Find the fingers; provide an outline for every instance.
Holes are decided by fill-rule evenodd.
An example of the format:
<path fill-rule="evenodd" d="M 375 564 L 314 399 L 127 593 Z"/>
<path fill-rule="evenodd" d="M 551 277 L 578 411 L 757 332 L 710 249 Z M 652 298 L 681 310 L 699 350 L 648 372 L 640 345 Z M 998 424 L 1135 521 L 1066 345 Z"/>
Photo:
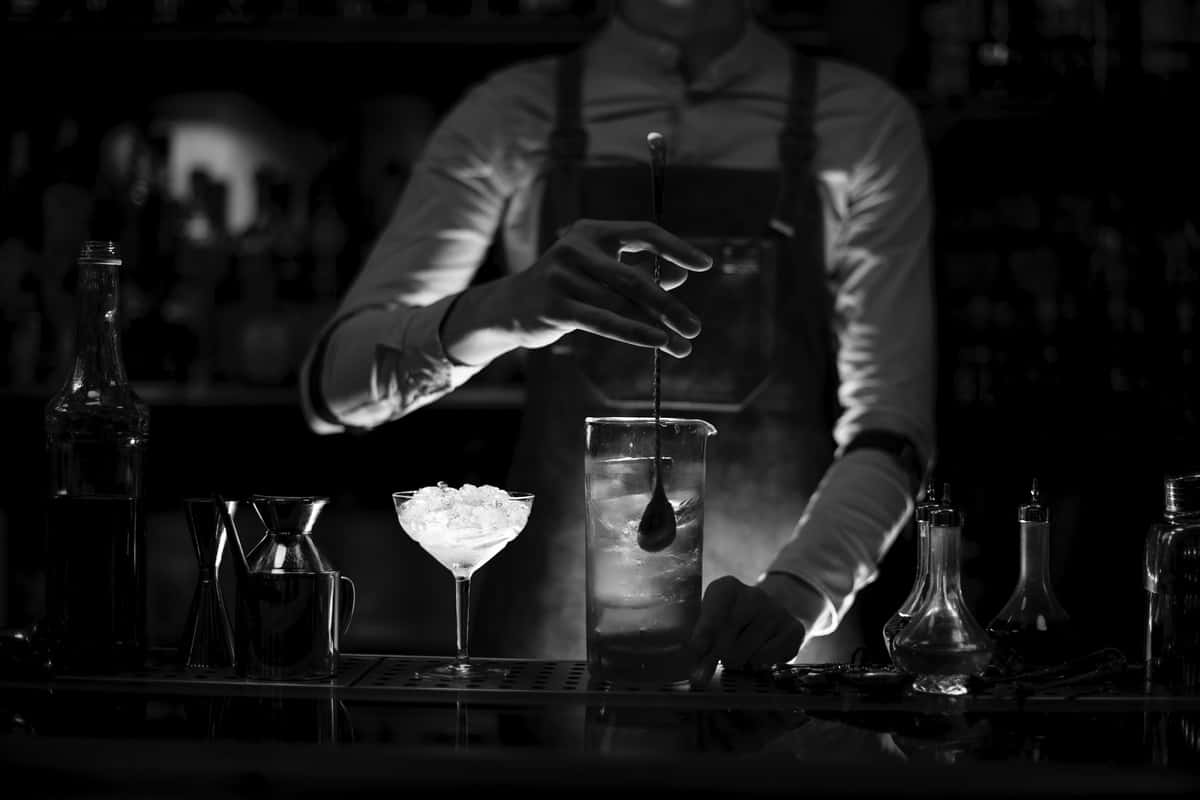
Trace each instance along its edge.
<path fill-rule="evenodd" d="M 690 681 L 695 688 L 705 686 L 712 679 L 719 657 L 717 647 L 719 637 L 744 585 L 731 576 L 725 576 L 712 582 L 705 591 L 701 605 L 701 611 L 689 646 L 697 660 Z"/>
<path fill-rule="evenodd" d="M 639 323 L 638 331 L 645 332 L 646 327 L 666 334 L 666 344 L 654 344 L 655 339 L 642 346 L 656 347 L 679 359 L 691 354 L 692 346 L 689 341 L 668 328 L 664 329 L 651 314 L 608 287 L 593 280 L 588 276 L 565 271 L 557 277 L 563 287 L 573 299 L 602 310 L 611 312 L 629 322 Z M 609 335 L 606 330 L 596 328 L 612 318 L 602 315 L 590 314 L 585 322 L 589 325 L 589 332 L 603 336 Z M 626 336 L 618 340 L 630 343 Z"/>
<path fill-rule="evenodd" d="M 689 272 L 664 260 L 660 260 L 659 285 L 665 290 L 669 291 L 677 288 L 686 282 Z"/>
<path fill-rule="evenodd" d="M 686 338 L 693 338 L 700 333 L 700 320 L 679 300 L 654 283 L 653 276 L 643 269 L 609 258 L 599 247 L 583 245 L 575 251 L 574 265 L 595 281 L 607 286 L 640 307 L 671 330 Z"/>
<path fill-rule="evenodd" d="M 684 283 L 689 271 L 701 271 L 711 267 L 711 259 L 702 251 L 651 223 L 580 220 L 558 241 L 544 264 L 550 268 L 535 274 L 547 276 L 549 292 L 535 305 L 538 323 L 561 329 L 577 329 L 636 346 L 657 348 L 679 359 L 691 353 L 692 346 L 687 340 L 700 335 L 701 323 L 686 305 L 667 291 Z M 653 252 L 659 260 L 658 280 L 642 265 L 624 264 L 618 259 L 621 251 Z"/>
<path fill-rule="evenodd" d="M 805 627 L 760 589 L 748 586 L 731 577 L 712 582 L 703 599 L 700 618 L 695 629 L 691 645 L 696 654 L 697 664 L 692 676 L 693 686 L 705 686 L 711 679 L 718 661 L 731 669 L 768 666 L 790 660 L 803 644 Z"/>
<path fill-rule="evenodd" d="M 746 659 L 735 661 L 730 660 L 741 642 L 741 649 L 747 649 L 745 642 L 752 627 L 756 625 L 756 605 L 752 591 L 739 581 L 737 596 L 729 610 L 716 639 L 712 654 L 727 667 L 741 666 Z"/>
<path fill-rule="evenodd" d="M 727 616 L 735 604 L 743 584 L 731 576 L 725 576 L 710 583 L 703 595 L 700 614 L 693 632 L 691 645 L 698 655 L 705 655 L 714 648 L 719 633 Z"/>
<path fill-rule="evenodd" d="M 804 625 L 794 619 L 788 618 L 776 634 L 763 645 L 760 652 L 764 665 L 782 664 L 791 661 L 797 654 L 804 642 L 806 631 Z"/>
<path fill-rule="evenodd" d="M 706 253 L 653 223 L 637 221 L 582 220 L 573 225 L 573 230 L 597 243 L 606 251 L 612 253 L 650 251 L 686 270 L 699 272 L 709 270 L 713 261 Z"/>
<path fill-rule="evenodd" d="M 570 325 L 576 329 L 624 343 L 642 347 L 659 349 L 677 358 L 685 358 L 692 350 L 690 342 L 659 327 L 632 319 L 619 313 L 581 301 L 568 299 L 563 301 L 565 309 L 571 320 Z"/>
<path fill-rule="evenodd" d="M 666 349 L 670 342 L 669 334 L 658 327 L 632 320 L 617 313 L 575 299 L 565 299 L 560 302 L 563 313 L 563 325 L 627 344 L 643 347 Z"/>
<path fill-rule="evenodd" d="M 755 614 L 755 609 L 749 609 L 747 613 L 751 615 L 749 622 L 731 640 L 725 648 L 718 651 L 719 660 L 728 668 L 737 669 L 767 665 L 763 645 L 774 637 L 781 624 L 781 620 L 774 616 L 759 609 L 759 613 Z"/>

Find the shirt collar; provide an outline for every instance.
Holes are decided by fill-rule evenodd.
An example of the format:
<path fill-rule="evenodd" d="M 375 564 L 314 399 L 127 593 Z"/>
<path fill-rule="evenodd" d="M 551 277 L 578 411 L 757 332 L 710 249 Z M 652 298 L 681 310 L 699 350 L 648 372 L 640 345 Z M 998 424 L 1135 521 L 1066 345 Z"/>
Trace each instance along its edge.
<path fill-rule="evenodd" d="M 631 57 L 639 68 L 647 66 L 666 72 L 678 72 L 681 49 L 676 43 L 634 29 L 618 15 L 614 14 L 593 42 L 601 51 L 614 55 L 627 64 Z M 741 77 L 752 72 L 759 66 L 761 54 L 765 51 L 764 44 L 771 38 L 753 18 L 747 18 L 741 37 L 709 65 L 706 75 L 698 76 L 698 80 L 714 79 L 720 81 Z"/>

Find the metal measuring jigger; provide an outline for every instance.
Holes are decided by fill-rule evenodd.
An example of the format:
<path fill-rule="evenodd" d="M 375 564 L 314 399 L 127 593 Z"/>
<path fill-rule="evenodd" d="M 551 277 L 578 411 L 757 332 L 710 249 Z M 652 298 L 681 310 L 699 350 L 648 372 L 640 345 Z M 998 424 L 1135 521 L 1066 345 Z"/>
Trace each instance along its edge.
<path fill-rule="evenodd" d="M 228 533 L 215 500 L 208 498 L 186 498 L 184 502 L 186 518 L 199 566 L 198 579 L 189 611 L 185 631 L 180 647 L 180 658 L 188 668 L 228 668 L 234 665 L 234 642 L 232 628 L 222 596 L 219 579 L 219 572 Z M 236 512 L 237 501 L 224 501 L 230 518 Z"/>

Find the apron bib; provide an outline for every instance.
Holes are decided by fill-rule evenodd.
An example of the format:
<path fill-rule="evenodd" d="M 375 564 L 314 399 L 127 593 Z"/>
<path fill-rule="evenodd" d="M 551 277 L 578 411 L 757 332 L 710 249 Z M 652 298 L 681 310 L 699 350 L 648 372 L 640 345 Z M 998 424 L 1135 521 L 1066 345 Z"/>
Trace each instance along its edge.
<path fill-rule="evenodd" d="M 811 167 L 815 63 L 795 56 L 788 121 L 779 140 L 782 169 L 778 172 L 667 165 L 663 227 L 707 251 L 715 261 L 711 271 L 693 274 L 674 293 L 700 317 L 704 326 L 688 358 L 661 357 L 662 414 L 706 418 L 719 432 L 709 443 L 705 500 L 703 583 L 728 574 L 753 584 L 788 539 L 835 451 L 831 431 L 836 412 L 830 297 L 825 282 L 823 219 Z M 585 657 L 584 417 L 651 415 L 651 351 L 576 332 L 551 346 L 527 354 L 528 396 L 508 487 L 537 494 L 526 529 L 479 573 L 473 637 L 480 653 L 506 657 L 581 659 Z M 593 168 L 582 165 L 587 145 L 580 114 L 581 53 L 561 59 L 558 78 L 558 116 L 541 220 L 541 252 L 575 219 L 651 219 L 648 164 Z"/>

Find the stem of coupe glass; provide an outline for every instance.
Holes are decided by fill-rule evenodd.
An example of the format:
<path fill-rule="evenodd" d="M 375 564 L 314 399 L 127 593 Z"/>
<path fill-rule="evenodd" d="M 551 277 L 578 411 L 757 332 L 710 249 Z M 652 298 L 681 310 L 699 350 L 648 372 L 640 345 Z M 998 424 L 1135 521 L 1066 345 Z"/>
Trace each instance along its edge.
<path fill-rule="evenodd" d="M 456 665 L 461 670 L 467 668 L 469 661 L 468 650 L 470 577 L 455 576 L 456 600 L 455 606 L 457 627 L 456 638 L 456 646 L 457 650 Z"/>

